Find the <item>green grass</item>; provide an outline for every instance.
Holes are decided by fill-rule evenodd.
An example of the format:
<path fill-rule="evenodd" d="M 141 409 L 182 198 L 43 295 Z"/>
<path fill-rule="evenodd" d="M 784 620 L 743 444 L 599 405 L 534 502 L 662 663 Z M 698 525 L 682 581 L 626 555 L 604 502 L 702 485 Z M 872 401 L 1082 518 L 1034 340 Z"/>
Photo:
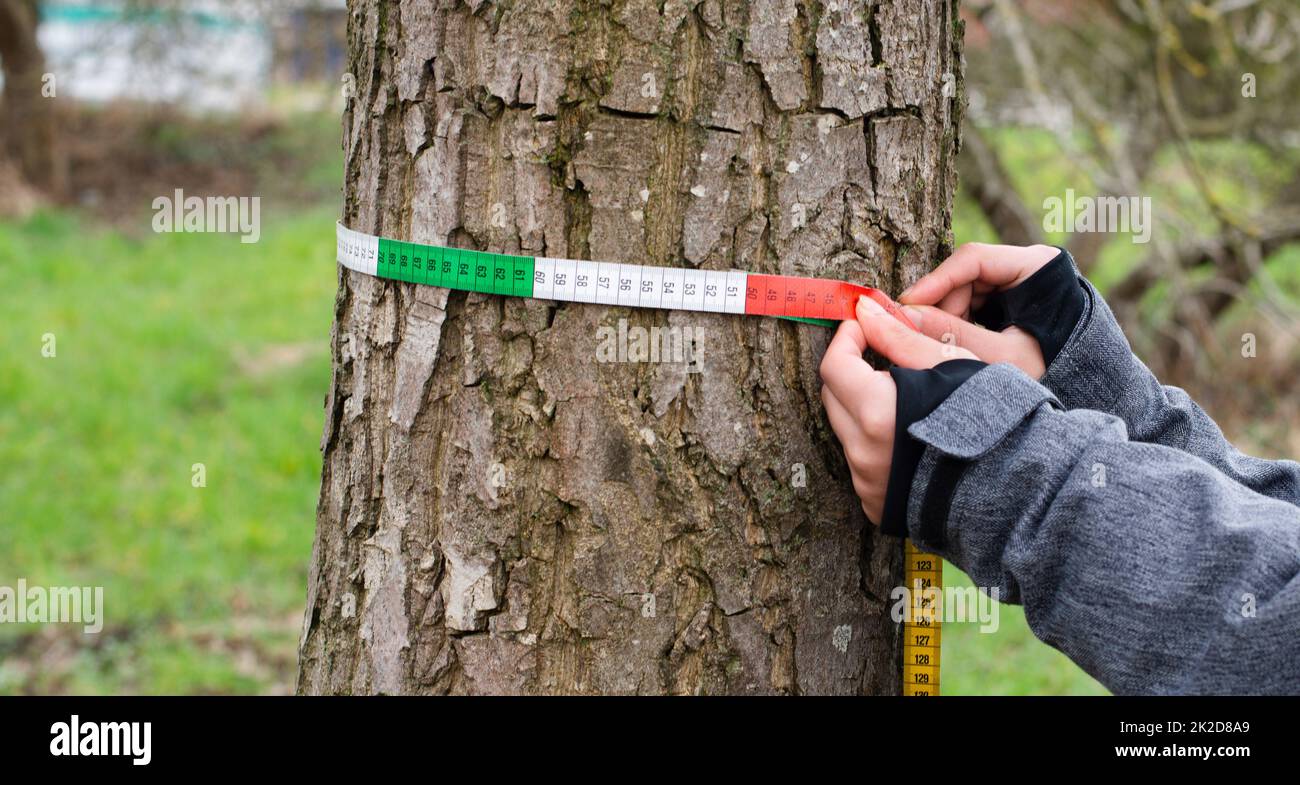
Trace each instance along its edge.
<path fill-rule="evenodd" d="M 245 692 L 282 689 L 291 672 L 314 520 L 323 396 L 328 384 L 328 339 L 334 286 L 332 209 L 285 215 L 264 207 L 262 240 L 244 245 L 233 235 L 148 233 L 135 240 L 61 212 L 43 213 L 21 224 L 0 225 L 0 410 L 0 584 L 103 585 L 106 626 L 98 641 L 52 668 L 24 661 L 62 649 L 21 626 L 0 626 L 0 691 L 153 692 Z M 192 487 L 194 463 L 206 467 L 206 487 Z M 56 356 L 43 357 L 46 334 L 54 336 Z"/>

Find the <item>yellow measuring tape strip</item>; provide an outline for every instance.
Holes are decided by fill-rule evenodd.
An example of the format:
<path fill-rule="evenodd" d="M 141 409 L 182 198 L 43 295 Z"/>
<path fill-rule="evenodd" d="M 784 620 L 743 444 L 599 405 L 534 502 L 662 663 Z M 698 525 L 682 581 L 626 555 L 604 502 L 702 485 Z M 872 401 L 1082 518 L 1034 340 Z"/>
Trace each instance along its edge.
<path fill-rule="evenodd" d="M 936 696 L 940 694 L 941 598 L 942 590 L 942 560 L 937 556 L 917 550 L 910 539 L 905 542 L 905 580 L 909 593 L 909 611 L 903 622 L 904 641 L 903 646 L 903 694 L 909 696 Z"/>

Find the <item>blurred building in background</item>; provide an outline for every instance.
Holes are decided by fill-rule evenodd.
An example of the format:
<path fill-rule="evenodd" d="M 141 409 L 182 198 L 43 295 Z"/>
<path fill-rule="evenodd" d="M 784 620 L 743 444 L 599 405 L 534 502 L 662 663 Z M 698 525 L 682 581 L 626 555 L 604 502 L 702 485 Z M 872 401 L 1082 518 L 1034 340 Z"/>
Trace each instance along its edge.
<path fill-rule="evenodd" d="M 186 2 L 134 2 L 123 0 L 116 2 L 42 2 L 38 36 L 50 71 L 58 76 L 60 93 L 92 104 L 121 100 L 171 104 L 196 111 L 231 111 L 266 101 L 273 84 L 337 82 L 345 64 L 346 0 L 286 0 L 282 2 L 194 0 Z"/>

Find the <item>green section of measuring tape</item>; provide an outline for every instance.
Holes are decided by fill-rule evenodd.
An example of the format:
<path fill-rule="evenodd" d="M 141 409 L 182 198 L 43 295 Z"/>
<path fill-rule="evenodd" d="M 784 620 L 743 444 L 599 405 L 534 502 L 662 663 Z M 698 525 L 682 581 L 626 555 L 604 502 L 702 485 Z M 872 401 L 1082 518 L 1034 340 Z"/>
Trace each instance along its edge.
<path fill-rule="evenodd" d="M 378 241 L 376 275 L 386 279 L 496 295 L 523 297 L 533 297 L 535 262 L 533 257 L 494 253 L 397 241 L 380 237 Z M 838 322 L 824 319 L 778 316 L 783 319 L 833 328 Z"/>
<path fill-rule="evenodd" d="M 833 320 L 828 320 L 805 317 L 787 316 L 778 316 L 774 318 L 786 319 L 786 320 L 805 323 L 832 328 L 836 327 L 839 323 Z"/>
<path fill-rule="evenodd" d="M 533 293 L 534 258 L 410 243 L 380 238 L 377 259 L 376 275 L 387 279 L 506 296 L 531 297 Z"/>

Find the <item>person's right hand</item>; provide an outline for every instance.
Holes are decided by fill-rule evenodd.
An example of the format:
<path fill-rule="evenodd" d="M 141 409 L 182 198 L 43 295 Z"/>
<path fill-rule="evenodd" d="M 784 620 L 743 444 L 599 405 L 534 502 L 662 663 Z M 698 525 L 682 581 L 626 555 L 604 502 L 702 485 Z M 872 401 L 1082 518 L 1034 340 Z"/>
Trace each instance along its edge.
<path fill-rule="evenodd" d="M 971 312 L 983 305 L 990 294 L 1015 287 L 1043 267 L 1060 253 L 1059 249 L 1044 244 L 1026 247 L 969 243 L 961 246 L 948 258 L 898 297 L 904 311 L 923 333 L 944 343 L 967 349 L 989 363 L 1006 362 L 1015 365 L 1034 379 L 1041 378 L 1046 369 L 1041 349 L 1032 335 L 1014 326 L 995 332 L 969 322 Z"/>

